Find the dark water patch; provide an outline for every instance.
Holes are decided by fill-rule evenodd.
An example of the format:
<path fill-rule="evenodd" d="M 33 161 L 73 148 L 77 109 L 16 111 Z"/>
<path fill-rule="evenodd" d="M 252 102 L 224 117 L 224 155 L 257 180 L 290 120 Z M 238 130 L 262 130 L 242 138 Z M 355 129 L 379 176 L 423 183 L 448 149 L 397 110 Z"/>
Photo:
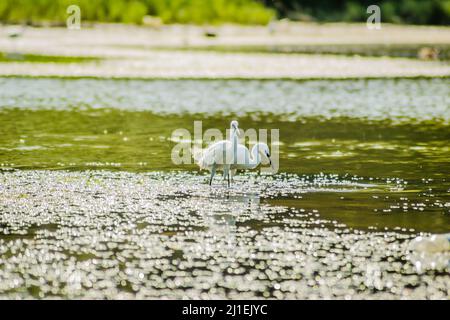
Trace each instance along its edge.
<path fill-rule="evenodd" d="M 191 142 L 193 142 L 194 121 L 203 121 L 203 129 L 216 128 L 224 130 L 230 120 L 238 116 L 203 116 L 198 115 L 166 116 L 142 111 L 127 111 L 111 109 L 87 110 L 42 110 L 2 109 L 0 113 L 1 134 L 0 139 L 0 165 L 5 168 L 39 169 L 69 169 L 76 170 L 105 168 L 111 170 L 145 171 L 152 170 L 196 169 L 195 165 L 174 165 L 171 159 L 171 150 L 179 141 L 172 139 L 172 131 L 184 127 L 192 133 Z M 239 117 L 241 129 L 280 129 L 279 155 L 280 171 L 302 174 L 332 173 L 336 174 L 372 177 L 373 181 L 379 178 L 406 179 L 411 183 L 425 179 L 431 184 L 441 185 L 448 177 L 446 173 L 450 171 L 448 159 L 450 152 L 448 144 L 450 132 L 447 124 L 428 122 L 420 124 L 393 124 L 388 121 L 367 121 L 362 119 L 342 118 L 329 119 L 305 117 L 296 122 L 286 120 L 284 116 L 258 113 Z"/>

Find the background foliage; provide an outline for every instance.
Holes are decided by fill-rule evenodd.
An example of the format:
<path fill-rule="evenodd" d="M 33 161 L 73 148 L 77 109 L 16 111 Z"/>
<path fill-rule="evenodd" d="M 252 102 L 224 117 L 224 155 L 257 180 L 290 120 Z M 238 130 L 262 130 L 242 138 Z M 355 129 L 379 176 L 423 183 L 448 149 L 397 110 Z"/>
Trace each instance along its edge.
<path fill-rule="evenodd" d="M 295 20 L 338 21 L 365 21 L 367 17 L 366 8 L 372 4 L 379 4 L 382 10 L 382 21 L 398 23 L 429 24 L 450 25 L 450 0 L 311 0 L 0 0 L 0 21 L 4 23 L 22 23 L 35 24 L 45 22 L 59 23 L 63 24 L 67 18 L 66 8 L 73 3 L 81 7 L 83 21 L 121 22 L 126 23 L 142 23 L 144 15 L 159 16 L 164 23 L 193 23 L 197 24 L 230 22 L 246 24 L 266 24 L 276 16 L 280 18 L 286 17 Z"/>
<path fill-rule="evenodd" d="M 264 0 L 265 4 L 276 9 L 280 16 L 287 17 L 294 19 L 316 19 L 320 21 L 365 21 L 367 18 L 366 8 L 370 5 L 376 4 L 380 6 L 382 15 L 382 21 L 396 23 L 427 24 L 446 25 L 450 25 L 450 0 L 331 0 Z"/>

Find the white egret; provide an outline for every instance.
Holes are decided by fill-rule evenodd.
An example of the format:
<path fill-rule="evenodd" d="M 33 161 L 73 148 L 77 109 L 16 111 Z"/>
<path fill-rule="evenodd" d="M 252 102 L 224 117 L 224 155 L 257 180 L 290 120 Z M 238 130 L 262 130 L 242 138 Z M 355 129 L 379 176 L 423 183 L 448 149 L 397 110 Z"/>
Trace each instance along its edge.
<path fill-rule="evenodd" d="M 238 136 L 240 132 L 239 130 L 237 121 L 232 121 L 230 127 L 231 129 L 230 140 L 222 140 L 213 144 L 203 151 L 202 156 L 198 162 L 200 170 L 205 169 L 211 171 L 209 183 L 211 185 L 214 176 L 217 170 L 222 170 L 224 173 L 224 178 L 228 177 L 228 186 L 230 186 L 230 170 L 233 177 L 237 170 L 248 169 L 254 169 L 260 164 L 263 156 L 271 165 L 270 152 L 266 143 L 256 143 L 250 152 L 245 146 L 238 144 Z"/>
<path fill-rule="evenodd" d="M 238 138 L 239 130 L 237 121 L 233 120 L 230 124 L 230 140 L 223 140 L 216 142 L 205 149 L 202 153 L 202 155 L 197 163 L 201 169 L 199 170 L 205 169 L 211 171 L 211 175 L 209 183 L 211 186 L 212 180 L 217 170 L 222 170 L 224 173 L 224 178 L 228 176 L 228 187 L 230 184 L 230 177 L 229 179 L 230 164 L 236 161 L 236 154 L 235 150 L 237 150 Z"/>
<path fill-rule="evenodd" d="M 261 164 L 262 160 L 263 159 L 267 160 L 272 167 L 272 161 L 270 155 L 270 151 L 267 143 L 259 142 L 255 144 L 250 152 L 248 148 L 243 145 L 239 144 L 237 145 L 236 156 L 236 160 L 230 166 L 231 176 L 231 180 L 235 174 L 237 170 L 247 170 L 254 169 Z"/>
<path fill-rule="evenodd" d="M 238 140 L 238 136 L 240 136 L 240 131 L 238 121 L 234 120 L 230 122 L 230 130 L 231 152 L 231 163 L 227 162 L 226 163 L 231 165 L 237 163 L 237 156 Z M 230 178 L 230 166 L 228 165 L 223 167 L 223 177 L 224 179 L 228 178 L 228 181 Z M 230 184 L 229 182 L 227 183 Z"/>

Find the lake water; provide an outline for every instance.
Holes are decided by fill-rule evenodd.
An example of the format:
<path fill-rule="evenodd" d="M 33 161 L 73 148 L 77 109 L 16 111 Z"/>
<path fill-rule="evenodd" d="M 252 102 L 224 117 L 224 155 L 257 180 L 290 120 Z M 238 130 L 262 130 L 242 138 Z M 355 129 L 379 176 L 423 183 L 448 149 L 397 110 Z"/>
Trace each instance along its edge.
<path fill-rule="evenodd" d="M 0 269 L 0 297 L 41 297 L 144 298 L 148 297 L 193 298 L 399 298 L 448 298 L 450 284 L 448 255 L 432 257 L 431 262 L 413 260 L 406 249 L 409 241 L 422 232 L 441 233 L 450 232 L 450 79 L 337 80 L 295 81 L 273 80 L 115 80 L 90 79 L 0 78 L 0 258 L 4 267 Z M 279 172 L 272 176 L 249 172 L 239 174 L 230 189 L 218 176 L 211 188 L 207 184 L 208 175 L 192 165 L 174 165 L 171 160 L 171 151 L 177 142 L 171 137 L 174 129 L 185 128 L 192 132 L 194 121 L 202 120 L 203 129 L 214 128 L 225 130 L 232 119 L 238 119 L 241 129 L 279 129 Z"/>

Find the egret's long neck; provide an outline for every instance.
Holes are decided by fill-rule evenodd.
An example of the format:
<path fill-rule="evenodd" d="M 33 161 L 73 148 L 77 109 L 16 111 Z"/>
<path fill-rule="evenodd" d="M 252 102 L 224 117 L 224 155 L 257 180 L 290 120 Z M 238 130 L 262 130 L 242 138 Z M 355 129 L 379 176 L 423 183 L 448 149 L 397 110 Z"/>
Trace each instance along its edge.
<path fill-rule="evenodd" d="M 238 137 L 237 130 L 233 128 L 232 127 L 231 134 L 231 139 L 230 139 L 232 143 L 233 146 L 237 146 L 238 142 Z"/>
<path fill-rule="evenodd" d="M 251 152 L 251 158 L 249 162 L 250 168 L 251 169 L 256 168 L 261 162 L 261 158 L 260 154 L 258 150 L 258 145 L 254 145 Z"/>
<path fill-rule="evenodd" d="M 235 128 L 231 128 L 231 143 L 232 147 L 233 163 L 237 163 L 237 154 L 238 140 L 238 136 L 237 131 Z"/>

